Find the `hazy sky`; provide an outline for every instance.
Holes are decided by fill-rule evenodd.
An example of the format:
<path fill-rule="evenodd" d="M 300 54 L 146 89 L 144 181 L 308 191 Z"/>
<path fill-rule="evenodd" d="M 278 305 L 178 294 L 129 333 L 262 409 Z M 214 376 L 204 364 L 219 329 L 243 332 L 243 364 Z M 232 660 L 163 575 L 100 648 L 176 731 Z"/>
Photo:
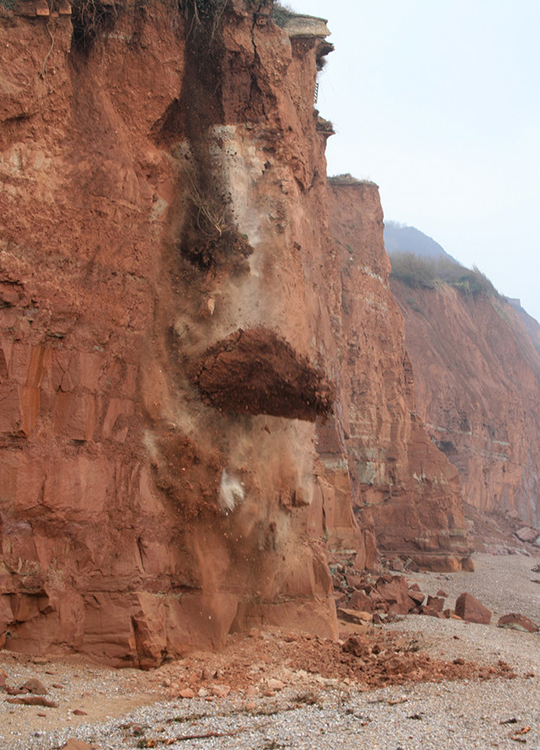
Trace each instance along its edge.
<path fill-rule="evenodd" d="M 348 172 L 359 178 L 368 178 L 379 184 L 385 217 L 414 226 L 437 240 L 450 254 L 467 266 L 477 265 L 504 295 L 521 298 L 524 308 L 540 321 L 540 210 L 540 0 L 289 0 L 295 11 L 327 18 L 335 47 L 322 74 L 318 107 L 322 116 L 333 121 L 337 134 L 328 141 L 328 174 Z"/>

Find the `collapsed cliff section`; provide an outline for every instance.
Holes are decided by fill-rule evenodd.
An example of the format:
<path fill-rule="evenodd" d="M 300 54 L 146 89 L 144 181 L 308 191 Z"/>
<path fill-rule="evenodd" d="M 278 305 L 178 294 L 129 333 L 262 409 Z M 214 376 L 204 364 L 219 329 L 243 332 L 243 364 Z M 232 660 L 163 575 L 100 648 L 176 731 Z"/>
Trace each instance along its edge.
<path fill-rule="evenodd" d="M 221 340 L 207 350 L 197 367 L 191 372 L 191 380 L 199 389 L 203 402 L 223 411 L 256 415 L 263 414 L 290 419 L 298 419 L 314 422 L 319 415 L 324 420 L 331 412 L 334 399 L 334 389 L 324 378 L 319 371 L 312 367 L 307 359 L 300 357 L 288 343 L 269 329 L 241 329 Z"/>
<path fill-rule="evenodd" d="M 373 527 L 379 549 L 385 554 L 412 558 L 427 568 L 453 570 L 469 566 L 470 551 L 456 469 L 431 441 L 417 409 L 412 368 L 405 346 L 403 317 L 389 287 L 390 263 L 383 243 L 383 217 L 377 185 L 343 176 L 328 180 L 330 228 L 339 253 L 341 276 L 342 327 L 340 356 L 341 384 L 336 433 L 341 432 L 352 489 L 352 508 L 361 528 Z M 331 440 L 319 443 L 323 462 L 335 463 L 337 456 Z"/>
<path fill-rule="evenodd" d="M 481 510 L 509 512 L 540 529 L 540 444 L 540 358 L 535 337 L 537 324 L 495 293 L 493 288 L 474 289 L 459 283 L 452 285 L 441 280 L 416 284 L 411 277 L 407 285 L 392 277 L 391 286 L 404 315 L 407 348 L 410 354 L 415 373 L 418 409 L 432 439 L 458 469 L 465 501 Z"/>
<path fill-rule="evenodd" d="M 324 22 L 297 21 L 290 33 L 273 23 L 271 1 L 181 2 L 177 8 L 163 2 L 55 4 L 20 0 L 13 9 L 0 9 L 0 41 L 4 62 L 0 82 L 0 216 L 0 336 L 0 639 L 9 649 L 31 653 L 83 652 L 110 664 L 150 666 L 196 647 L 218 647 L 230 631 L 272 622 L 325 635 L 336 635 L 335 609 L 321 539 L 325 511 L 316 472 L 315 418 L 331 409 L 340 282 L 325 222 L 325 133 L 318 125 L 313 99 L 318 61 L 331 50 Z M 219 383 L 202 379 L 211 356 L 224 352 L 239 330 L 266 353 L 264 379 L 235 406 L 234 400 L 245 388 L 245 374 L 258 365 L 249 346 L 237 346 L 233 359 L 219 358 Z"/>

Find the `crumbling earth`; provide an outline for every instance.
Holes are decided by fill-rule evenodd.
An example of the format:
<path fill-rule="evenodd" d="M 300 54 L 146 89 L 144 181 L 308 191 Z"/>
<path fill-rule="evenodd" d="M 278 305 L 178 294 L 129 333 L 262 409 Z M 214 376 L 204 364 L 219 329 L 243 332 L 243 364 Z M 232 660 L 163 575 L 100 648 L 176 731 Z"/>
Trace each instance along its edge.
<path fill-rule="evenodd" d="M 212 346 L 206 351 L 191 376 L 192 381 L 200 390 L 203 401 L 221 410 L 257 415 L 262 414 L 310 421 L 314 422 L 317 416 L 327 417 L 331 412 L 334 390 L 319 371 L 313 367 L 305 357 L 299 356 L 289 344 L 274 332 L 263 327 L 249 330 L 240 329 Z"/>
<path fill-rule="evenodd" d="M 248 749 L 329 747 L 345 750 L 366 746 L 381 750 L 432 748 L 511 747 L 517 742 L 534 747 L 540 738 L 536 709 L 540 700 L 540 639 L 538 633 L 499 628 L 496 624 L 502 610 L 520 609 L 532 616 L 536 558 L 476 555 L 474 574 L 407 573 L 407 580 L 431 597 L 444 585 L 451 605 L 463 589 L 463 582 L 494 614 L 490 626 L 446 618 L 407 616 L 387 625 L 358 624 L 342 621 L 339 642 L 274 629 L 230 636 L 224 650 L 218 653 L 198 652 L 154 670 L 112 670 L 85 662 L 79 657 L 61 661 L 3 653 L 0 669 L 0 747 L 12 750 L 50 750 L 62 747 L 71 736 L 101 750 L 152 747 Z M 58 703 L 58 708 L 7 703 L 7 689 Z M 41 687 L 47 689 L 43 695 L 26 691 Z"/>
<path fill-rule="evenodd" d="M 322 700 L 324 691 L 331 688 L 364 692 L 380 688 L 424 681 L 481 680 L 517 677 L 510 666 L 502 661 L 488 666 L 461 659 L 446 660 L 433 657 L 423 651 L 421 639 L 372 629 L 368 632 L 359 632 L 337 642 L 278 631 L 231 637 L 225 650 L 217 654 L 201 652 L 147 673 L 130 670 L 115 671 L 93 667 L 80 661 L 57 662 L 4 655 L 1 688 L 5 696 L 1 704 L 4 715 L 3 727 L 5 747 L 19 747 L 10 738 L 13 734 L 33 743 L 44 735 L 43 729 L 51 731 L 101 722 L 111 717 L 144 705 L 160 701 L 205 704 L 220 704 L 227 698 L 236 708 L 228 704 L 220 709 L 233 713 L 241 709 L 252 714 L 272 713 L 271 701 L 281 696 L 286 705 L 278 710 L 292 710 L 299 705 L 316 705 Z M 142 738 L 151 738 L 152 731 L 137 729 L 138 723 L 126 721 L 122 724 L 127 747 L 152 747 L 158 744 L 140 744 Z M 56 745 L 30 744 L 31 747 L 52 747 Z M 40 676 L 24 680 L 29 673 Z"/>

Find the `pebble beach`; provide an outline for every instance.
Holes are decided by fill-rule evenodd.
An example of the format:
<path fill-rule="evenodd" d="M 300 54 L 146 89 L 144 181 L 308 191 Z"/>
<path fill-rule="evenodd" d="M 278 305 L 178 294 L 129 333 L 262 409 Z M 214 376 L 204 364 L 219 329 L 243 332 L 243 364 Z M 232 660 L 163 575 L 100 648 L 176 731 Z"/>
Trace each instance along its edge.
<path fill-rule="evenodd" d="M 0 748 L 8 750 L 49 750 L 62 748 L 72 738 L 99 750 L 122 750 L 145 747 L 270 750 L 280 748 L 358 750 L 362 748 L 386 750 L 498 748 L 515 748 L 517 744 L 540 749 L 540 635 L 497 627 L 498 616 L 515 611 L 540 622 L 540 573 L 532 571 L 540 559 L 523 555 L 501 556 L 476 554 L 474 573 L 412 573 L 406 578 L 418 582 L 423 592 L 434 594 L 442 586 L 448 594 L 450 607 L 464 590 L 472 594 L 494 613 L 489 626 L 411 614 L 391 624 L 373 627 L 373 637 L 386 636 L 434 659 L 462 666 L 459 678 L 439 679 L 435 671 L 415 680 L 373 688 L 329 668 L 328 654 L 335 654 L 336 645 L 322 641 L 291 643 L 294 639 L 276 631 L 233 642 L 227 654 L 198 654 L 149 672 L 107 669 L 76 658 L 62 660 L 25 658 L 5 651 L 0 653 L 0 666 L 8 685 L 19 685 L 30 679 L 40 679 L 55 707 L 10 704 L 7 694 L 0 692 Z M 308 647 L 321 658 L 321 670 L 316 668 L 317 658 L 305 663 L 291 657 Z M 493 670 L 493 676 L 468 667 L 469 663 L 489 667 L 505 664 L 503 672 Z M 191 672 L 207 680 L 190 681 Z M 379 646 L 378 659 L 388 658 Z M 232 660 L 236 671 L 227 670 Z M 280 661 L 279 654 L 292 656 Z"/>

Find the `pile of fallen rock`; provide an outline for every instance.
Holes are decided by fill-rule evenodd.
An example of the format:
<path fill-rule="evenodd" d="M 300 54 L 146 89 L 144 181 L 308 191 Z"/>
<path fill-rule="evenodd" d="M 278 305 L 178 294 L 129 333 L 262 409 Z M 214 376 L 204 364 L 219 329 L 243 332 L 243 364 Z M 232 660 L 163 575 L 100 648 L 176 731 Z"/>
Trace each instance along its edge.
<path fill-rule="evenodd" d="M 48 693 L 47 689 L 41 681 L 36 678 L 31 678 L 18 687 L 7 685 L 7 674 L 4 670 L 0 670 L 0 692 L 4 691 L 10 697 L 6 699 L 6 702 L 13 704 L 37 706 L 50 707 L 58 708 L 58 703 L 45 697 Z"/>
<path fill-rule="evenodd" d="M 521 541 L 527 543 L 540 547 L 540 535 L 537 529 L 530 527 L 522 527 L 515 531 L 515 536 Z"/>
<path fill-rule="evenodd" d="M 394 621 L 400 615 L 414 614 L 430 616 L 442 619 L 453 619 L 482 624 L 490 624 L 492 612 L 468 592 L 464 592 L 457 598 L 454 609 L 444 606 L 448 595 L 442 588 L 433 596 L 424 594 L 417 582 L 409 583 L 404 575 L 385 574 L 376 578 L 366 573 L 348 570 L 344 565 L 338 565 L 333 574 L 334 594 L 338 615 L 342 620 L 358 624 L 380 624 Z M 528 618 L 518 613 L 510 613 L 499 618 L 498 626 L 529 632 L 539 632 L 539 626 Z"/>

